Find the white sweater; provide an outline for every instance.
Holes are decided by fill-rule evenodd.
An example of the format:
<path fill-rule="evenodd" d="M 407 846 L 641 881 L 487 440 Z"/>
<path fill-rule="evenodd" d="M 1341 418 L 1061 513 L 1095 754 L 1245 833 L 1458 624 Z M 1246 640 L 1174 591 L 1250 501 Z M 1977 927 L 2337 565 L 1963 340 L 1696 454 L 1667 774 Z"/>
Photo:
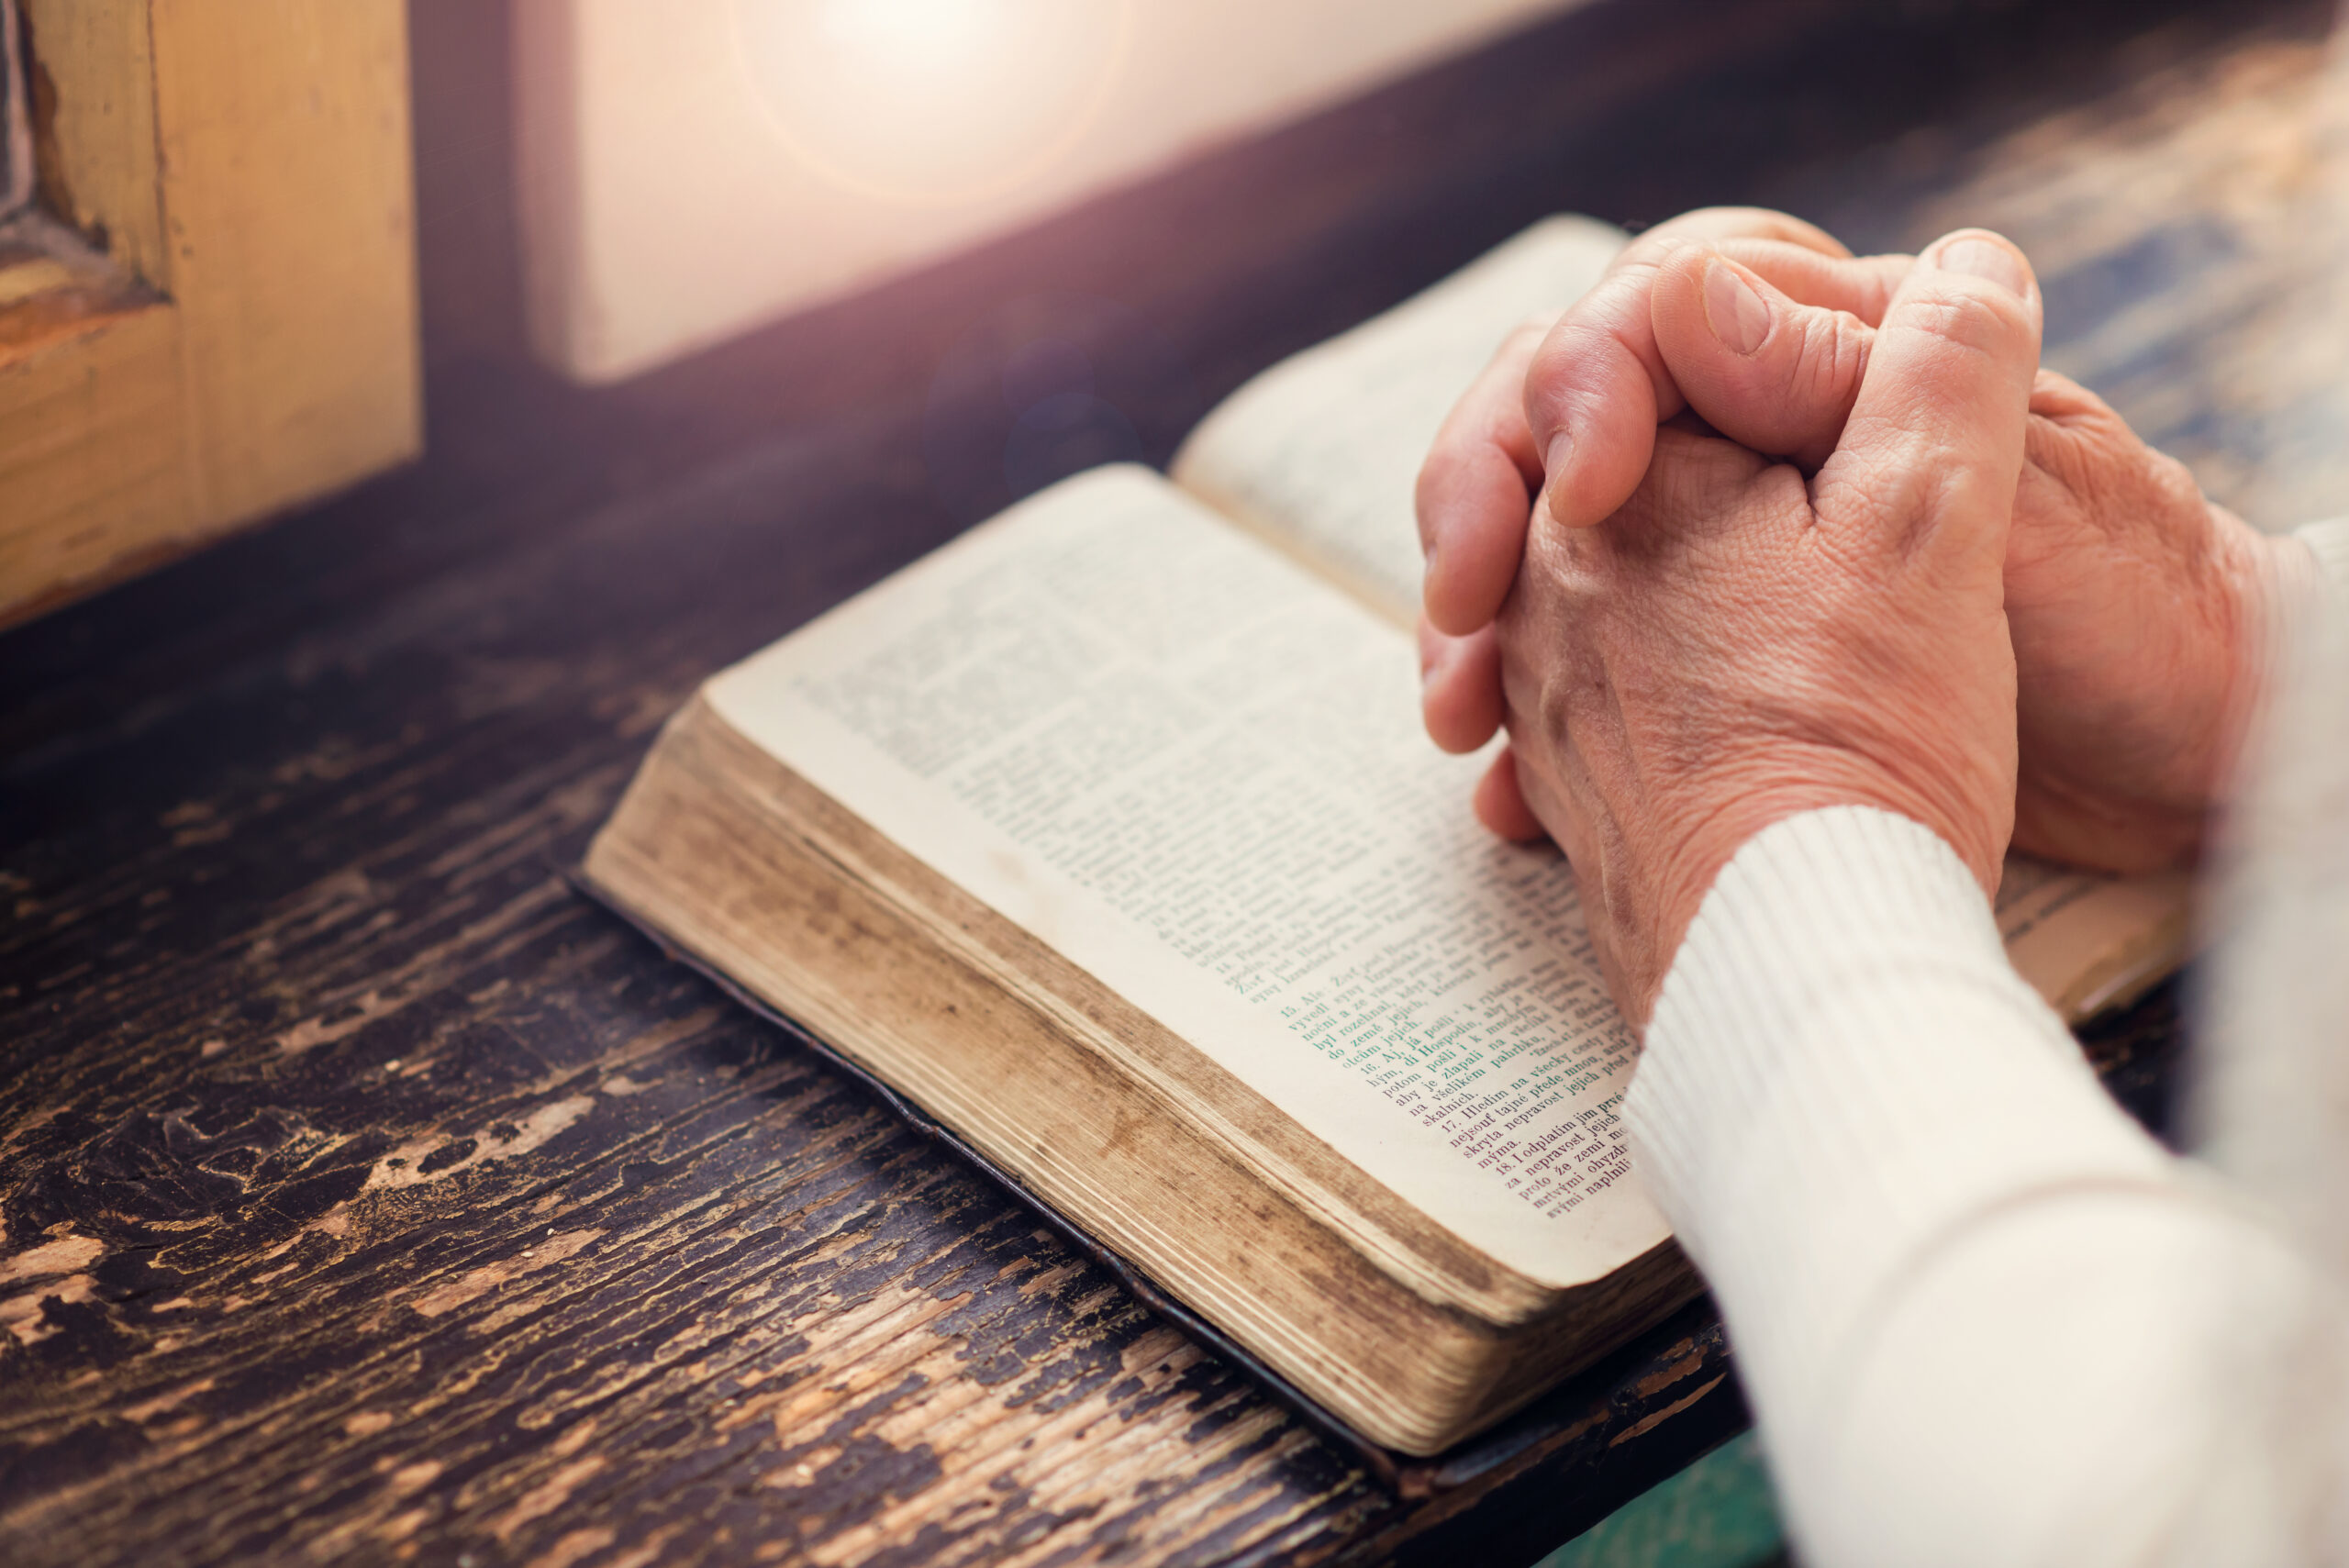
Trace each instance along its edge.
<path fill-rule="evenodd" d="M 1773 826 L 1742 847 L 1711 888 L 1664 981 L 1626 1110 L 1635 1161 L 1720 1303 L 1801 1560 L 1811 1568 L 1904 1568 L 1908 1565 L 2288 1564 L 2349 1562 L 2349 1326 L 2330 1236 L 2348 1234 L 2349 1190 L 2324 1191 L 2349 1165 L 2349 946 L 2318 939 L 2349 925 L 2349 687 L 2329 686 L 2330 706 L 2282 703 L 2277 728 L 2332 724 L 2336 752 L 2312 785 L 2300 767 L 2296 829 L 2315 811 L 2340 853 L 2250 847 L 2235 924 L 2251 933 L 2219 957 L 2221 1004 L 2210 1020 L 2242 1058 L 2218 1073 L 2212 1145 L 2243 1151 L 2238 1184 L 2165 1152 L 2111 1104 L 2061 1023 L 2009 966 L 1986 899 L 1952 850 L 1912 820 L 1856 806 L 1812 812 Z M 2302 531 L 2333 584 L 2349 587 L 2349 521 Z M 2290 940 L 2251 947 L 2262 921 Z"/>

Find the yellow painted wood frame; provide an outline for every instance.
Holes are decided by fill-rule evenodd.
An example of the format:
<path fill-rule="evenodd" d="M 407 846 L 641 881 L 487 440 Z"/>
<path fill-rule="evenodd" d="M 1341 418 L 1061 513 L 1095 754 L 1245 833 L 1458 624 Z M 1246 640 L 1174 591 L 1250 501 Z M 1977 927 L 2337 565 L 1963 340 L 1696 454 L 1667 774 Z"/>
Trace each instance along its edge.
<path fill-rule="evenodd" d="M 402 0 L 20 0 L 30 42 L 35 142 L 43 206 L 87 239 L 89 253 L 18 247 L 0 259 L 0 625 L 24 618 L 241 525 L 351 484 L 419 450 L 421 420 L 406 18 Z"/>

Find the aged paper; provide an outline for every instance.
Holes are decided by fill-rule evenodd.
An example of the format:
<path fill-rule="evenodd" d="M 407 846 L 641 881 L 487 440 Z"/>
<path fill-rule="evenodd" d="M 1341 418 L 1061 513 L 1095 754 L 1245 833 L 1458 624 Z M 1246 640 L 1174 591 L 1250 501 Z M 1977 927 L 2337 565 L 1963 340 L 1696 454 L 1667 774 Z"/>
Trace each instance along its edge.
<path fill-rule="evenodd" d="M 1553 851 L 1503 845 L 1481 831 L 1465 806 L 1478 760 L 1442 757 L 1419 733 L 1410 644 L 1354 601 L 1265 550 L 1146 471 L 1111 468 L 1078 477 L 1008 513 L 710 684 L 707 696 L 724 720 L 903 846 L 1058 950 L 1222 1065 L 1399 1195 L 1502 1262 L 1552 1284 L 1593 1279 L 1662 1239 L 1667 1228 L 1631 1179 L 1618 1114 L 1635 1044 L 1598 981 L 1565 864 Z"/>
<path fill-rule="evenodd" d="M 1262 373 L 1218 406 L 1187 439 L 1171 470 L 1175 481 L 1404 624 L 1412 623 L 1419 606 L 1421 560 L 1412 507 L 1416 473 L 1446 415 L 1512 328 L 1530 317 L 1561 312 L 1594 284 L 1627 238 L 1621 231 L 1586 217 L 1549 217 L 1401 306 Z"/>
<path fill-rule="evenodd" d="M 2185 871 L 2123 878 L 2076 872 L 2019 854 L 2009 855 L 1995 904 L 1996 920 L 2016 970 L 2070 1022 L 2076 1022 L 2142 991 L 2146 984 L 2175 968 L 2185 955 L 2189 942 L 2192 878 Z"/>

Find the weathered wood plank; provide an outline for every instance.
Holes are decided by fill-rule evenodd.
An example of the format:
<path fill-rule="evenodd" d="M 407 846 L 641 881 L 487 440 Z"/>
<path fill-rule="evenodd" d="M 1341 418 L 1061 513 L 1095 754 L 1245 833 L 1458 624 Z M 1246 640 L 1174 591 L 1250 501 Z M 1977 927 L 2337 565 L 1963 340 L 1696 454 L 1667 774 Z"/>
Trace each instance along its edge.
<path fill-rule="evenodd" d="M 2209 492 L 2258 525 L 2280 528 L 2340 512 L 2349 493 L 2348 317 L 2341 259 L 2349 252 L 2349 85 L 2341 59 L 2302 28 L 2270 24 L 2216 50 L 2180 49 L 2157 36 L 2093 63 L 2072 101 L 2054 100 L 2021 121 L 2004 105 L 1912 133 L 1857 159 L 1832 180 L 1808 170 L 1787 180 L 1790 197 L 1863 247 L 1912 248 L 1962 224 L 1992 226 L 2023 244 L 2039 269 L 2046 302 L 2049 364 L 2103 394 L 2147 439 L 2188 462 Z"/>

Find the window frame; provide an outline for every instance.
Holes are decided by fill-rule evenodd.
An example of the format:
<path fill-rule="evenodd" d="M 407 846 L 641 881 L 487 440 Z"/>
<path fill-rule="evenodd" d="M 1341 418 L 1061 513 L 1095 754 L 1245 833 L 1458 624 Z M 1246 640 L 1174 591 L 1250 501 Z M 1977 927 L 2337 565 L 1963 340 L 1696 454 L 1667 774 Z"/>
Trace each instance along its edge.
<path fill-rule="evenodd" d="M 0 255 L 0 627 L 20 620 L 185 551 L 210 538 L 339 489 L 417 454 L 423 440 L 405 0 L 5 0 L 22 24 L 14 35 L 28 49 L 37 205 L 11 225 L 16 258 Z"/>
<path fill-rule="evenodd" d="M 35 177 L 29 108 L 29 77 L 23 57 L 23 28 L 15 0 L 0 0 L 0 224 L 4 224 L 32 205 Z"/>

